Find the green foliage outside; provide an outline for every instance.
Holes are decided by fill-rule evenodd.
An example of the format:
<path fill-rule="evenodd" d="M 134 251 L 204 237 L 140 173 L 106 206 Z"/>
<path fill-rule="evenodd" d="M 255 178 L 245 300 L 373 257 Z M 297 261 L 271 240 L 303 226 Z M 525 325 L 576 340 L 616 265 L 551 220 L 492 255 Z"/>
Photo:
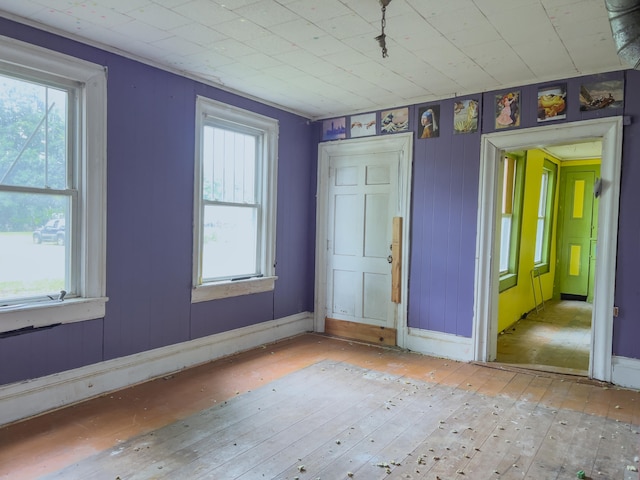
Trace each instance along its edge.
<path fill-rule="evenodd" d="M 2 186 L 31 187 L 41 189 L 67 189 L 66 167 L 67 147 L 67 118 L 66 91 L 52 88 L 0 74 L 0 232 L 32 231 L 55 215 L 64 215 L 66 208 L 66 197 L 61 195 L 51 195 L 3 190 Z"/>

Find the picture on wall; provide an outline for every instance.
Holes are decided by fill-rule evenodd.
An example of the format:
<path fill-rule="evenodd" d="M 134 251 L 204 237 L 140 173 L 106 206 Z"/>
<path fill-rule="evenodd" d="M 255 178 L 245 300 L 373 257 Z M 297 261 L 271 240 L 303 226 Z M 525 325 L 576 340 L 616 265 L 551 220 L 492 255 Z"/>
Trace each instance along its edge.
<path fill-rule="evenodd" d="M 346 138 L 346 117 L 340 117 L 342 118 L 331 119 L 323 121 L 323 134 L 322 141 L 342 139 Z"/>
<path fill-rule="evenodd" d="M 520 91 L 514 91 L 498 95 L 496 95 L 495 109 L 496 117 L 495 128 L 498 129 L 502 128 L 515 127 L 520 125 Z"/>
<path fill-rule="evenodd" d="M 538 90 L 538 111 L 537 116 L 538 122 L 542 122 L 552 120 L 566 119 L 566 83 L 551 87 L 543 87 Z"/>
<path fill-rule="evenodd" d="M 418 134 L 418 138 L 422 139 L 439 137 L 440 107 L 440 106 L 436 104 L 422 107 L 418 109 L 419 127 Z"/>
<path fill-rule="evenodd" d="M 361 137 L 368 136 L 376 134 L 376 113 L 369 113 L 367 114 L 356 115 L 350 117 L 350 134 L 351 138 Z"/>
<path fill-rule="evenodd" d="M 380 128 L 382 133 L 395 133 L 409 130 L 409 111 L 408 107 L 398 109 L 382 111 L 381 114 Z"/>
<path fill-rule="evenodd" d="M 624 99 L 624 89 L 623 80 L 612 80 L 582 84 L 580 88 L 580 110 L 585 111 L 596 110 L 604 108 L 622 108 Z"/>
<path fill-rule="evenodd" d="M 478 131 L 479 103 L 477 99 L 458 100 L 454 102 L 454 116 L 453 120 L 454 128 L 454 134 L 472 133 Z"/>

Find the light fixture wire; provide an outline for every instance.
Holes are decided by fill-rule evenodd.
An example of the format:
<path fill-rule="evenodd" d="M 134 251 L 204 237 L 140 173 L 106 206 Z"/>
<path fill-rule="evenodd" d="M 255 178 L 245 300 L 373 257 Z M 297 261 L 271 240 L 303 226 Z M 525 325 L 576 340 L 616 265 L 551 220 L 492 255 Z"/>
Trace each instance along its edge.
<path fill-rule="evenodd" d="M 384 58 L 388 57 L 388 54 L 386 46 L 386 36 L 384 31 L 386 24 L 386 8 L 392 0 L 380 0 L 382 14 L 381 23 L 381 34 L 375 38 L 379 45 L 382 50 L 382 57 Z"/>

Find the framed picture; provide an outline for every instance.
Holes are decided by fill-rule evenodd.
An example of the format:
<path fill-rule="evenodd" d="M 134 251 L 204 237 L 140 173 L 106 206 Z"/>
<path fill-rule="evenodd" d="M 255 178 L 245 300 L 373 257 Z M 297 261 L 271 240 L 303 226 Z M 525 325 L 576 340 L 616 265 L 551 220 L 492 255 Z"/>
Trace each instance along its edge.
<path fill-rule="evenodd" d="M 585 111 L 596 110 L 606 108 L 620 108 L 623 106 L 624 94 L 624 84 L 623 80 L 611 80 L 607 81 L 595 82 L 581 85 L 580 90 L 580 110 Z"/>
<path fill-rule="evenodd" d="M 566 83 L 551 87 L 543 87 L 538 90 L 538 97 L 537 118 L 538 122 L 542 122 L 552 120 L 566 119 Z"/>
<path fill-rule="evenodd" d="M 333 119 L 323 121 L 323 134 L 322 141 L 342 139 L 346 138 L 346 117 L 339 118 Z"/>
<path fill-rule="evenodd" d="M 430 105 L 418 108 L 418 124 L 419 122 L 418 138 L 422 139 L 439 137 L 440 113 L 440 105 L 436 104 L 437 105 Z"/>
<path fill-rule="evenodd" d="M 395 133 L 409 130 L 409 111 L 408 107 L 398 109 L 381 111 L 380 129 L 382 133 Z"/>
<path fill-rule="evenodd" d="M 479 101 L 476 99 L 467 99 L 465 100 L 458 100 L 454 102 L 453 130 L 455 134 L 459 134 L 472 133 L 478 131 L 479 105 Z"/>
<path fill-rule="evenodd" d="M 513 91 L 495 96 L 495 128 L 498 129 L 520 126 L 520 91 Z"/>
<path fill-rule="evenodd" d="M 356 115 L 350 117 L 350 137 L 352 138 L 376 135 L 376 113 L 369 113 L 367 114 Z"/>

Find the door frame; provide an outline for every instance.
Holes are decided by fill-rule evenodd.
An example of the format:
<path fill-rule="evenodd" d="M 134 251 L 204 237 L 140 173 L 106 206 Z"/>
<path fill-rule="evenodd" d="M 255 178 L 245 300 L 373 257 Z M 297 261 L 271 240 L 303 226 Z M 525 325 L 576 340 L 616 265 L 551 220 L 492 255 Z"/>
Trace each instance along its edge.
<path fill-rule="evenodd" d="M 611 382 L 612 372 L 613 308 L 614 303 L 621 162 L 622 152 L 623 117 L 613 117 L 487 134 L 482 136 L 478 202 L 478 231 L 476 245 L 476 260 L 474 298 L 473 340 L 475 360 L 485 362 L 495 360 L 497 351 L 498 293 L 498 282 L 499 258 L 497 254 L 496 237 L 497 214 L 499 167 L 502 152 L 512 150 L 524 150 L 555 144 L 567 144 L 584 140 L 602 139 L 602 151 L 601 168 L 602 188 L 599 203 L 598 236 L 598 249 L 591 335 L 589 377 Z"/>
<path fill-rule="evenodd" d="M 408 330 L 407 324 L 409 256 L 410 252 L 410 210 L 413 151 L 413 132 L 399 134 L 344 140 L 319 144 L 318 149 L 316 228 L 314 323 L 314 332 L 325 332 L 325 326 L 327 289 L 326 267 L 327 259 L 327 223 L 329 210 L 329 168 L 332 156 L 361 155 L 388 152 L 395 152 L 399 155 L 398 188 L 398 204 L 395 215 L 403 217 L 402 232 L 401 291 L 401 301 L 396 307 L 397 344 L 401 347 L 405 347 Z"/>

